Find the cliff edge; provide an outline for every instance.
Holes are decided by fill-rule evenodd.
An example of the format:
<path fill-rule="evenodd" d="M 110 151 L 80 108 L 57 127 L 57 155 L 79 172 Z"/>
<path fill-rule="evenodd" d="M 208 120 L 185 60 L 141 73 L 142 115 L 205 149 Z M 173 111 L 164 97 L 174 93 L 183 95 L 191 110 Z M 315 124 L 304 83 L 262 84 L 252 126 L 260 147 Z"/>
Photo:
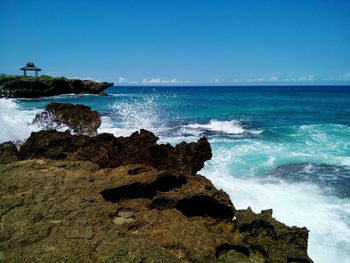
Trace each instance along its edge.
<path fill-rule="evenodd" d="M 109 87 L 113 86 L 113 83 L 103 82 L 101 83 L 89 80 L 70 79 L 62 78 L 57 78 L 46 76 L 36 77 L 10 76 L 0 76 L 0 97 L 17 98 L 35 98 L 59 95 L 64 94 L 103 94 L 104 90 Z"/>

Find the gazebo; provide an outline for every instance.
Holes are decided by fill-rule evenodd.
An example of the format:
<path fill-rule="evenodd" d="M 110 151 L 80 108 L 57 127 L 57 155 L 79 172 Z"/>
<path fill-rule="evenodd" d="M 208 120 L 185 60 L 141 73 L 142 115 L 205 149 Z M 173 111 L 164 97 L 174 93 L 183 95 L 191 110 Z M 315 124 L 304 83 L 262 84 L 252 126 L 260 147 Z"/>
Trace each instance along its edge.
<path fill-rule="evenodd" d="M 28 62 L 25 67 L 23 67 L 19 70 L 23 70 L 23 75 L 26 76 L 27 76 L 27 72 L 25 71 L 35 71 L 35 77 L 38 77 L 38 72 L 42 70 L 41 69 L 35 66 L 33 62 Z"/>

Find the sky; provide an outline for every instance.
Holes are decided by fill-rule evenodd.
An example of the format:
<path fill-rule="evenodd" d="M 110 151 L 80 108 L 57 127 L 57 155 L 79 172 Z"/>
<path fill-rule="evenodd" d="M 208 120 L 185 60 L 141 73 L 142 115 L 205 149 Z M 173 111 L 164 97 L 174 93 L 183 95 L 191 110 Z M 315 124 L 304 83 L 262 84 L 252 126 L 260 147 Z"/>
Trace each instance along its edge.
<path fill-rule="evenodd" d="M 60 0 L 0 0 L 0 74 L 22 74 L 18 69 L 30 61 L 42 69 L 42 74 L 107 81 L 111 81 L 119 85 L 255 85 L 284 84 L 288 85 L 301 84 L 350 84 L 350 0 L 344 0 L 206 0 L 102 0 L 98 1 Z"/>

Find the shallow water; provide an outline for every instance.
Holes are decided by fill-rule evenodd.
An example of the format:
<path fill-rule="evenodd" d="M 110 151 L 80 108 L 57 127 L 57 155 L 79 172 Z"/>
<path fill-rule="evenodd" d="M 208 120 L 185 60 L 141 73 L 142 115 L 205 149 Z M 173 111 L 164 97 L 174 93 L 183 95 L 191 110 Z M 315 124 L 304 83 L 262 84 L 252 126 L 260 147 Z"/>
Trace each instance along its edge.
<path fill-rule="evenodd" d="M 213 150 L 213 157 L 200 173 L 209 178 L 217 187 L 222 188 L 229 193 L 236 208 L 245 208 L 249 206 L 258 213 L 261 209 L 273 208 L 275 217 L 288 225 L 306 226 L 310 230 L 309 255 L 317 262 L 350 262 L 350 87 L 116 87 L 106 90 L 110 96 L 85 95 L 81 96 L 69 95 L 31 100 L 0 100 L 0 115 L 2 126 L 0 133 L 0 141 L 25 139 L 33 131 L 39 128 L 29 124 L 36 113 L 41 112 L 45 104 L 51 101 L 86 104 L 99 111 L 102 117 L 102 124 L 98 132 L 109 132 L 119 136 L 125 136 L 141 128 L 149 129 L 160 137 L 160 142 L 178 143 L 183 140 L 192 142 L 202 136 L 208 136 Z"/>

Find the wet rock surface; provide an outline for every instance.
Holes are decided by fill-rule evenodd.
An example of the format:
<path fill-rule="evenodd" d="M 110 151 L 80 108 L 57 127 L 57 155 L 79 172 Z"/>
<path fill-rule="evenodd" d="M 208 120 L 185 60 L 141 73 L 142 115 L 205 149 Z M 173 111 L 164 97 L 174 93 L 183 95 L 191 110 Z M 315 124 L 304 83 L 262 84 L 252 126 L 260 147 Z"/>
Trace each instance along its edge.
<path fill-rule="evenodd" d="M 0 78 L 0 97 L 19 98 L 35 98 L 65 94 L 71 94 L 69 93 L 80 94 L 101 94 L 104 90 L 113 85 L 113 83 L 104 82 L 100 83 L 88 80 L 71 79 L 61 78 L 56 78 L 45 76 L 40 77 L 36 78 L 32 77 L 12 76 L 4 76 Z"/>
<path fill-rule="evenodd" d="M 92 136 L 97 135 L 97 129 L 101 124 L 101 120 L 99 115 L 96 111 L 92 111 L 90 107 L 84 105 L 78 104 L 77 105 L 64 103 L 50 103 L 45 106 L 45 110 L 41 113 L 36 115 L 33 121 L 33 123 L 37 124 L 43 127 L 45 130 L 50 129 L 56 129 L 65 126 L 72 130 L 75 134 L 82 135 L 87 135 Z"/>
<path fill-rule="evenodd" d="M 115 137 L 109 134 L 103 134 L 93 137 L 48 131 L 35 132 L 20 149 L 21 158 L 25 160 L 0 165 L 0 262 L 312 262 L 307 255 L 308 230 L 305 228 L 289 227 L 275 220 L 272 216 L 272 210 L 266 210 L 257 215 L 249 209 L 237 211 L 225 191 L 216 189 L 208 179 L 196 173 L 211 156 L 210 145 L 206 139 L 202 139 L 195 143 L 182 143 L 176 146 L 155 144 L 158 138 L 148 131 L 142 130 L 128 137 Z"/>

